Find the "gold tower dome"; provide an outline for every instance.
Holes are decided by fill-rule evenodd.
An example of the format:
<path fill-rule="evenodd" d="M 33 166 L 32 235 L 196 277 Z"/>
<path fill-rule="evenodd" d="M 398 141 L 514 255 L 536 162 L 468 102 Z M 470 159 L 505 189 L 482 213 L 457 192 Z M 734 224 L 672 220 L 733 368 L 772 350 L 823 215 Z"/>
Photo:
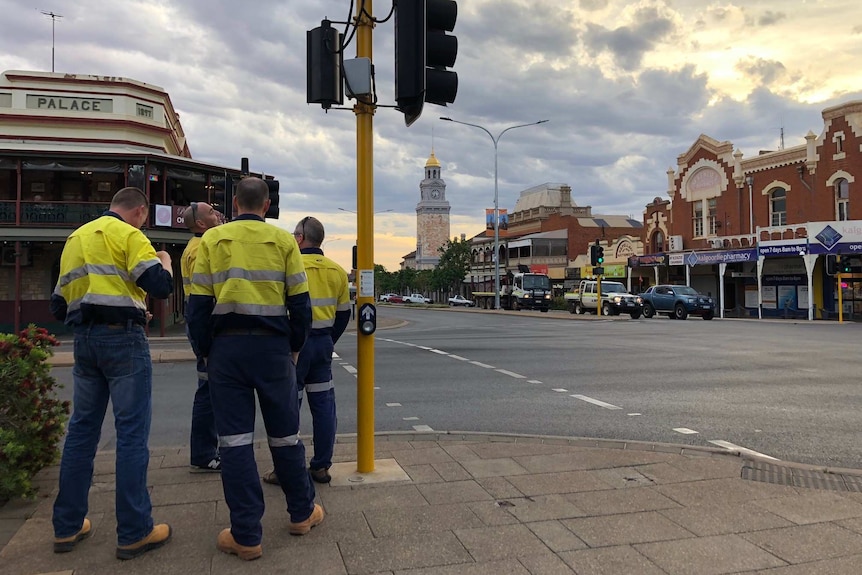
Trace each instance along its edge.
<path fill-rule="evenodd" d="M 433 150 L 432 150 L 431 154 L 426 163 L 426 168 L 433 167 L 441 167 L 441 165 L 439 161 L 436 157 Z"/>

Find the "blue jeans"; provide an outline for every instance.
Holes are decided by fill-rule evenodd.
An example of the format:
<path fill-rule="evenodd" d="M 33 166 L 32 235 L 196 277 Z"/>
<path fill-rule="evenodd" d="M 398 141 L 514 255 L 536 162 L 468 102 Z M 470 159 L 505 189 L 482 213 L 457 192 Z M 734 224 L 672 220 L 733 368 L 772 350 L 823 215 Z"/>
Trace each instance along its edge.
<path fill-rule="evenodd" d="M 73 413 L 69 423 L 60 467 L 59 492 L 54 504 L 53 523 L 55 536 L 61 538 L 73 536 L 79 531 L 88 512 L 88 494 L 94 470 L 94 460 L 109 399 L 112 403 L 117 437 L 116 460 L 116 512 L 118 545 L 132 545 L 147 536 L 153 529 L 150 498 L 147 490 L 148 442 L 151 420 L 152 368 L 149 346 L 142 325 L 112 326 L 97 324 L 76 327 L 74 331 Z"/>
<path fill-rule="evenodd" d="M 197 372 L 198 376 L 197 387 L 193 402 L 191 423 L 190 442 L 190 465 L 205 466 L 218 456 L 218 441 L 208 379 L 206 364 L 201 356 L 197 355 Z M 188 336 L 188 327 L 186 331 Z"/>

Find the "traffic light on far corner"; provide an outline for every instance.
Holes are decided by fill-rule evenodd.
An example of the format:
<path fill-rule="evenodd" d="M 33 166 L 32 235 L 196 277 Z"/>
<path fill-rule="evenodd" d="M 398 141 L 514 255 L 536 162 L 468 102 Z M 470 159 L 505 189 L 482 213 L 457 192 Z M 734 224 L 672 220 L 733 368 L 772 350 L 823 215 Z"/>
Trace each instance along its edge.
<path fill-rule="evenodd" d="M 598 266 L 602 266 L 604 262 L 604 247 L 597 244 L 596 249 L 596 259 Z"/>
<path fill-rule="evenodd" d="M 307 103 L 321 104 L 324 109 L 343 104 L 343 86 L 341 74 L 342 50 L 340 32 L 332 27 L 330 20 L 323 20 L 320 27 L 307 31 Z"/>
<path fill-rule="evenodd" d="M 850 258 L 846 256 L 839 256 L 839 271 L 843 274 L 852 273 L 852 264 Z"/>
<path fill-rule="evenodd" d="M 398 0 L 395 16 L 395 90 L 396 108 L 404 114 L 406 126 L 411 126 L 420 116 L 425 102 L 443 105 L 454 102 L 457 93 L 458 83 L 457 73 L 446 69 L 454 65 L 457 55 L 458 42 L 456 37 L 447 33 L 453 31 L 457 18 L 457 3 L 453 0 Z"/>
<path fill-rule="evenodd" d="M 278 180 L 270 179 L 265 180 L 269 193 L 270 206 L 265 215 L 266 218 L 270 218 L 277 219 L 279 216 L 279 190 L 280 184 Z"/>
<path fill-rule="evenodd" d="M 597 250 L 598 246 L 594 244 L 589 245 L 590 251 L 590 265 L 594 267 L 598 265 L 597 256 L 598 258 Z"/>
<path fill-rule="evenodd" d="M 837 275 L 838 271 L 838 260 L 839 256 L 831 254 L 826 256 L 826 271 L 827 275 L 832 276 Z"/>

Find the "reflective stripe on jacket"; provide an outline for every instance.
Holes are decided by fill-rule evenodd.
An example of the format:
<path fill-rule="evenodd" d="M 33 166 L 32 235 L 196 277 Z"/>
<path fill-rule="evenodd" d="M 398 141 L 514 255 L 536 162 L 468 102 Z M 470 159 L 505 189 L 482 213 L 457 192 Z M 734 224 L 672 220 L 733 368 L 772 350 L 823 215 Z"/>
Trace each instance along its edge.
<path fill-rule="evenodd" d="M 181 270 L 184 294 L 184 298 L 188 299 L 190 292 L 191 279 L 193 274 L 196 257 L 202 234 L 196 234 L 189 241 L 181 257 Z"/>

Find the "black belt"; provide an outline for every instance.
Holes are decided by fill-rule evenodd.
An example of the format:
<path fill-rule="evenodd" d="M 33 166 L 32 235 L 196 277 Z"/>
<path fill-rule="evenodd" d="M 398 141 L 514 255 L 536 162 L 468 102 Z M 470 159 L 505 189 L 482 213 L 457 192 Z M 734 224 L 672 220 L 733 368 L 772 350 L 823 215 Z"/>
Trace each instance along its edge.
<path fill-rule="evenodd" d="M 247 329 L 225 329 L 218 332 L 214 337 L 229 336 L 282 336 L 283 334 L 275 330 L 267 328 L 249 328 Z"/>

